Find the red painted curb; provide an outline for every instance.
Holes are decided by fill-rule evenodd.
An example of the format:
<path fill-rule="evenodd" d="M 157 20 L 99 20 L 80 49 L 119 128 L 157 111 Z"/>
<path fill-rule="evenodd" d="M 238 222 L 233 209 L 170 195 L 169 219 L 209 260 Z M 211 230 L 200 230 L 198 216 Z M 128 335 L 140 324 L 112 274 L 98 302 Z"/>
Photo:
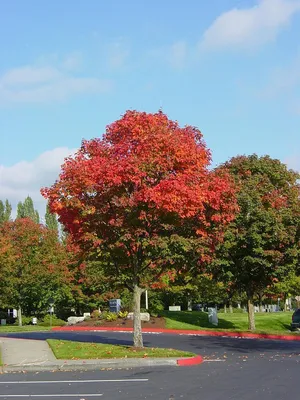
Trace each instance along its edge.
<path fill-rule="evenodd" d="M 177 360 L 177 365 L 180 366 L 189 366 L 198 365 L 202 363 L 203 362 L 203 358 L 199 355 L 191 358 L 183 359 L 181 359 Z"/>
<path fill-rule="evenodd" d="M 288 335 L 264 334 L 259 334 L 247 332 L 235 332 L 217 331 L 195 330 L 186 330 L 164 329 L 153 328 L 151 329 L 141 329 L 145 333 L 168 333 L 182 335 L 197 335 L 202 336 L 225 337 L 241 338 L 254 339 L 268 339 L 272 340 L 295 341 L 300 341 L 300 336 Z M 74 326 L 67 326 L 63 327 L 56 327 L 52 328 L 52 331 L 102 331 L 129 332 L 133 332 L 133 328 L 106 327 Z"/>

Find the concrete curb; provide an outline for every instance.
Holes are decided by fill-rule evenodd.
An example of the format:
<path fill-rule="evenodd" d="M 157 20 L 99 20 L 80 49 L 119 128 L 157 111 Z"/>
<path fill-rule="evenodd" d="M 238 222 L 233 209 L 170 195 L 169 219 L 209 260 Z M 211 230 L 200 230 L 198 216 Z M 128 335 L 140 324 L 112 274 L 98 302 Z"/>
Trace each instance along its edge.
<path fill-rule="evenodd" d="M 156 358 L 143 359 L 138 358 L 126 359 L 90 360 L 58 360 L 52 363 L 31 364 L 9 365 L 3 365 L 1 373 L 20 372 L 34 372 L 49 371 L 47 372 L 64 371 L 101 370 L 108 369 L 124 369 L 140 367 L 174 366 L 188 366 L 201 364 L 203 360 L 201 356 L 197 356 L 190 358 Z"/>
<path fill-rule="evenodd" d="M 137 367 L 178 366 L 186 366 L 199 364 L 203 361 L 201 356 L 183 357 L 161 357 L 125 358 L 95 359 L 56 359 L 46 341 L 41 341 L 46 344 L 46 348 L 42 347 L 38 347 L 39 354 L 35 354 L 36 344 L 42 342 L 31 339 L 17 338 L 5 338 L 4 342 L 0 340 L 0 349 L 5 342 L 5 350 L 6 358 L 0 367 L 0 373 L 18 372 L 61 371 L 103 370 L 108 369 L 127 369 Z M 10 352 L 17 353 L 22 353 L 22 357 L 9 357 Z M 28 348 L 30 354 L 27 354 Z M 26 350 L 24 353 L 24 345 Z M 34 357 L 31 356 L 34 352 Z"/>
<path fill-rule="evenodd" d="M 215 337 L 230 337 L 234 338 L 257 339 L 282 340 L 285 341 L 300 341 L 300 336 L 292 335 L 261 334 L 252 333 L 248 332 L 235 332 L 217 331 L 195 330 L 186 330 L 164 329 L 158 329 L 155 328 L 151 329 L 142 329 L 143 333 L 162 333 L 182 335 L 210 336 Z M 79 332 L 84 331 L 96 332 L 100 331 L 105 332 L 105 331 L 112 332 L 133 332 L 132 328 L 105 327 L 66 326 L 64 327 L 58 327 L 52 328 L 52 331 L 75 331 Z"/>
<path fill-rule="evenodd" d="M 199 355 L 191 358 L 184 358 L 177 360 L 177 365 L 180 366 L 189 366 L 198 365 L 202 363 L 203 363 L 203 358 Z"/>

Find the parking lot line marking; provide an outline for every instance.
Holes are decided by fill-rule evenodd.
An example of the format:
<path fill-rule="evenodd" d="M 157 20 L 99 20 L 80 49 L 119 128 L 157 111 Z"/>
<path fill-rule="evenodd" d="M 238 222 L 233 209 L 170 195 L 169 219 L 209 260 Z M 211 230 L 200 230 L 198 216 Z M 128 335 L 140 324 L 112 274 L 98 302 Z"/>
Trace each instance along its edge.
<path fill-rule="evenodd" d="M 38 398 L 44 397 L 42 398 L 49 397 L 60 397 L 58 398 L 70 397 L 77 398 L 78 396 L 81 397 L 97 397 L 102 396 L 104 395 L 99 393 L 97 394 L 32 394 L 24 395 L 16 394 L 4 395 L 0 395 L 0 398 L 23 398 L 40 397 Z"/>
<path fill-rule="evenodd" d="M 0 381 L 0 385 L 3 384 L 7 385 L 10 384 L 43 384 L 62 383 L 107 383 L 111 382 L 113 383 L 120 382 L 124 383 L 128 382 L 131 383 L 146 382 L 150 379 L 100 379 L 98 380 L 63 380 L 43 381 Z"/>
<path fill-rule="evenodd" d="M 224 362 L 227 360 L 219 359 L 204 359 L 203 362 Z"/>

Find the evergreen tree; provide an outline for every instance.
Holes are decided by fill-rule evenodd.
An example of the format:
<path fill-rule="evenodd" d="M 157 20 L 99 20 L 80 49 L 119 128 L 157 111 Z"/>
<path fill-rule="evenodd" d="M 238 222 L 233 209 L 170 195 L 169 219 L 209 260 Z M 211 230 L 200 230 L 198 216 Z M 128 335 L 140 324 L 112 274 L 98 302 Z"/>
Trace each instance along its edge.
<path fill-rule="evenodd" d="M 34 220 L 36 223 L 40 223 L 40 219 L 39 214 L 37 210 L 35 210 L 34 213 Z"/>
<path fill-rule="evenodd" d="M 58 234 L 58 222 L 55 214 L 52 214 L 50 211 L 49 205 L 47 204 L 46 208 L 45 219 L 46 227 L 50 229 L 55 230 Z"/>
<path fill-rule="evenodd" d="M 0 202 L 0 223 L 4 222 L 4 217 L 5 207 L 1 199 Z"/>
<path fill-rule="evenodd" d="M 4 220 L 4 221 L 8 221 L 12 219 L 11 218 L 12 207 L 8 200 L 6 199 L 5 203 Z"/>
<path fill-rule="evenodd" d="M 17 219 L 25 218 L 24 209 L 23 203 L 21 202 L 19 202 L 17 206 Z"/>
<path fill-rule="evenodd" d="M 10 220 L 11 218 L 11 214 L 12 208 L 10 204 L 6 198 L 6 200 L 4 204 L 2 200 L 0 200 L 0 223 L 6 222 Z"/>
<path fill-rule="evenodd" d="M 40 222 L 39 217 L 38 211 L 34 209 L 34 206 L 33 201 L 30 196 L 27 196 L 27 197 L 23 203 L 21 202 L 18 203 L 17 210 L 17 219 L 22 218 L 29 218 L 33 220 L 34 222 L 38 223 Z"/>

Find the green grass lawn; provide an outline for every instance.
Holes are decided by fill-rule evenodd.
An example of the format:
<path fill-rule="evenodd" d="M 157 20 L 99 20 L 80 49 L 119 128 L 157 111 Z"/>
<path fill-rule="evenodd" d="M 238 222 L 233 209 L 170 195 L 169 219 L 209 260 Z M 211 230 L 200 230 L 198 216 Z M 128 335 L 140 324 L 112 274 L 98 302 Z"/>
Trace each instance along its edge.
<path fill-rule="evenodd" d="M 12 333 L 19 332 L 44 331 L 48 331 L 52 328 L 48 327 L 47 327 L 32 325 L 26 325 L 21 327 L 14 325 L 7 325 L 3 326 L 0 326 L 0 336 L 2 332 L 3 333 Z"/>
<path fill-rule="evenodd" d="M 218 330 L 241 331 L 248 331 L 248 313 L 218 313 L 218 319 L 219 323 L 217 328 L 210 324 L 209 325 L 207 313 L 194 311 L 190 312 L 186 311 L 176 312 L 165 311 L 163 315 L 166 319 L 166 327 L 170 329 L 184 329 L 207 330 Z M 256 329 L 256 333 L 293 334 L 298 334 L 290 331 L 290 328 L 292 312 L 279 312 L 277 313 L 255 313 Z"/>
<path fill-rule="evenodd" d="M 112 345 L 106 344 L 90 343 L 48 339 L 47 341 L 54 354 L 57 359 L 96 359 L 119 358 L 143 358 L 166 357 L 193 357 L 195 354 L 178 350 L 158 348 L 144 348 L 140 350 L 137 350 L 130 346 Z"/>

